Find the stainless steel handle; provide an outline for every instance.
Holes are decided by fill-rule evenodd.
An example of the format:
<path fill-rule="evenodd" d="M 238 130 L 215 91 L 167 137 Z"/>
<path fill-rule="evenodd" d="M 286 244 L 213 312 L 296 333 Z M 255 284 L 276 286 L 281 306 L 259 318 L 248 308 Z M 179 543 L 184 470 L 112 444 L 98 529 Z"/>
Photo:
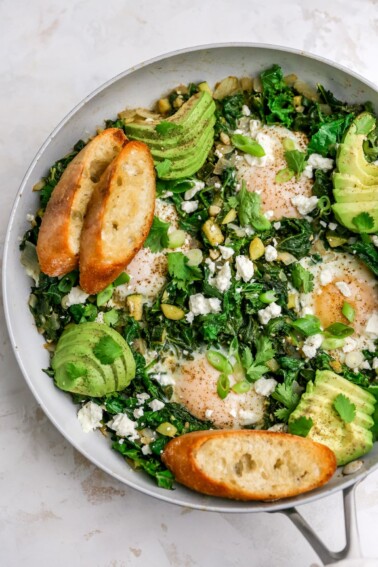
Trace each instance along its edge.
<path fill-rule="evenodd" d="M 358 559 L 362 558 L 360 547 L 356 513 L 355 492 L 358 482 L 354 485 L 343 490 L 344 517 L 346 540 L 345 548 L 338 552 L 334 552 L 328 549 L 315 533 L 311 527 L 295 507 L 282 511 L 294 524 L 304 536 L 322 561 L 324 565 L 328 565 L 342 559 Z"/>

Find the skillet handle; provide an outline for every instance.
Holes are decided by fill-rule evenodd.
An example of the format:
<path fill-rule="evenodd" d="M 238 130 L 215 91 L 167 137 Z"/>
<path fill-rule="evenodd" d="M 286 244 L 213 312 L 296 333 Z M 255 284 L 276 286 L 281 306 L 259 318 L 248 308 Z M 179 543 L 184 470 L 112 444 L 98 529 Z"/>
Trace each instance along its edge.
<path fill-rule="evenodd" d="M 354 485 L 343 490 L 344 518 L 345 525 L 346 543 L 345 548 L 338 552 L 334 552 L 328 549 L 315 533 L 311 527 L 295 507 L 282 511 L 293 523 L 304 536 L 322 561 L 324 565 L 329 565 L 338 560 L 347 559 L 362 559 L 360 547 L 356 513 L 355 496 L 356 487 L 358 483 Z"/>

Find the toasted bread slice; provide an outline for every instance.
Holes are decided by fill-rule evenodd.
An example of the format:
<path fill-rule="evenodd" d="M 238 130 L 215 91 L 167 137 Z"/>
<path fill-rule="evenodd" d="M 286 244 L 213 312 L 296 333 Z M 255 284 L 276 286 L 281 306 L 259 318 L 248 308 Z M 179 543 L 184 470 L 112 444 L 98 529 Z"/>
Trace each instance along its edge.
<path fill-rule="evenodd" d="M 80 237 L 84 218 L 89 200 L 102 174 L 111 162 L 119 153 L 127 140 L 122 130 L 115 128 L 105 130 L 91 140 L 75 157 L 65 170 L 60 180 L 54 189 L 43 216 L 37 243 L 37 254 L 42 272 L 50 276 L 61 276 L 78 267 Z"/>
<path fill-rule="evenodd" d="M 326 483 L 332 476 L 336 468 L 336 460 L 334 454 L 328 447 L 301 437 L 283 433 L 264 431 L 240 430 L 210 430 L 185 434 L 170 441 L 167 445 L 162 456 L 163 461 L 173 473 L 178 482 L 201 493 L 226 498 L 241 500 L 273 500 L 290 497 L 309 491 Z"/>
<path fill-rule="evenodd" d="M 90 294 L 98 293 L 111 283 L 125 268 L 142 246 L 149 233 L 154 216 L 156 187 L 154 163 L 148 146 L 142 142 L 131 141 L 123 149 L 107 169 L 98 185 L 95 189 L 87 211 L 81 236 L 80 251 L 80 284 L 83 290 Z"/>

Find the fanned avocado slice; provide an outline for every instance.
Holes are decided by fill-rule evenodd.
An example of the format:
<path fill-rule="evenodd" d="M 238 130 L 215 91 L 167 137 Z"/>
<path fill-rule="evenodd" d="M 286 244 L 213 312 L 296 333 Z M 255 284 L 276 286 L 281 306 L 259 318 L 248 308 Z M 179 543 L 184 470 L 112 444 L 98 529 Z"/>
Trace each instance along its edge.
<path fill-rule="evenodd" d="M 331 371 L 317 371 L 314 383 L 310 381 L 297 407 L 289 418 L 289 425 L 300 417 L 312 418 L 313 424 L 307 436 L 313 440 L 326 445 L 335 453 L 338 465 L 343 465 L 369 452 L 373 445 L 373 436 L 370 430 L 373 425 L 373 420 L 371 416 L 374 412 L 376 400 L 370 393 Z M 340 394 L 346 396 L 356 409 L 354 419 L 348 423 L 344 422 L 334 407 L 335 398 Z"/>
<path fill-rule="evenodd" d="M 59 339 L 52 361 L 52 365 L 56 384 L 60 389 L 74 393 L 95 397 L 101 397 L 109 393 L 122 390 L 127 387 L 135 375 L 135 362 L 129 346 L 119 333 L 102 323 L 89 322 L 68 326 Z"/>
<path fill-rule="evenodd" d="M 368 135 L 375 127 L 376 120 L 374 116 L 366 111 L 355 118 L 345 134 L 343 142 L 339 146 L 336 159 L 337 172 L 333 175 L 334 195 L 336 204 L 331 207 L 338 221 L 353 232 L 375 233 L 378 229 L 378 166 L 368 162 L 364 153 L 363 145 Z M 368 218 L 368 223 L 355 222 L 357 216 L 363 213 L 368 213 L 363 217 Z"/>
<path fill-rule="evenodd" d="M 193 175 L 202 167 L 213 144 L 214 138 L 215 112 L 215 104 L 209 92 L 202 91 L 194 95 L 172 116 L 163 121 L 136 122 L 125 125 L 125 131 L 130 138 L 146 143 L 150 149 L 156 166 L 166 160 L 168 167 L 157 169 L 160 179 L 177 179 Z M 157 126 L 164 126 L 164 122 L 173 126 L 162 132 Z"/>
<path fill-rule="evenodd" d="M 376 233 L 378 230 L 378 201 L 362 201 L 358 202 L 342 202 L 334 204 L 332 207 L 334 213 L 337 221 L 344 225 L 345 227 L 354 232 Z M 369 226 L 364 226 L 364 230 L 360 230 L 357 222 L 357 217 L 363 213 L 370 216 L 370 222 Z"/>
<path fill-rule="evenodd" d="M 210 108 L 215 112 L 215 104 L 210 94 L 206 92 L 200 92 L 193 95 L 178 109 L 176 113 L 169 117 L 157 120 L 140 122 L 132 122 L 125 125 L 126 134 L 131 138 L 138 137 L 147 143 L 156 141 L 168 143 L 170 138 L 172 140 L 171 145 L 173 145 L 182 134 L 184 130 L 188 130 L 192 128 L 194 124 L 204 118 L 206 111 Z M 158 132 L 155 128 L 162 122 L 167 122 L 175 125 L 179 128 L 171 130 L 169 137 Z M 118 115 L 122 120 L 122 112 Z"/>

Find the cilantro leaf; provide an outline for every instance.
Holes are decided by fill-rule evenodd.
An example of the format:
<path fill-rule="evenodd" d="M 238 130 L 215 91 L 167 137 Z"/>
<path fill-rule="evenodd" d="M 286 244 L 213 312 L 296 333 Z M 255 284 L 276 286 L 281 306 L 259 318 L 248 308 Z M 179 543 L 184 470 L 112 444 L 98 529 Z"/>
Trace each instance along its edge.
<path fill-rule="evenodd" d="M 260 378 L 261 376 L 269 371 L 268 367 L 264 365 L 253 365 L 248 369 L 247 374 L 247 376 L 249 380 L 250 381 L 254 381 Z"/>
<path fill-rule="evenodd" d="M 67 375 L 71 380 L 75 380 L 80 377 L 85 376 L 86 376 L 87 372 L 87 369 L 83 363 L 77 362 L 78 363 L 67 362 L 65 366 L 65 370 Z"/>
<path fill-rule="evenodd" d="M 302 416 L 290 422 L 288 427 L 289 433 L 300 436 L 305 437 L 307 436 L 313 425 L 313 421 L 311 417 L 310 418 L 304 417 L 306 416 Z"/>
<path fill-rule="evenodd" d="M 256 348 L 257 350 L 255 358 L 255 364 L 258 365 L 262 363 L 266 362 L 270 360 L 274 357 L 275 351 L 272 346 L 272 343 L 266 336 L 262 335 L 256 339 Z"/>
<path fill-rule="evenodd" d="M 250 192 L 246 188 L 244 183 L 242 188 L 238 194 L 238 215 L 241 226 L 252 226 L 257 231 L 265 231 L 270 229 L 271 225 L 267 218 L 261 213 L 261 199 L 260 195 L 254 192 Z"/>
<path fill-rule="evenodd" d="M 189 283 L 193 281 L 198 281 L 202 279 L 202 272 L 197 266 L 188 266 L 188 258 L 181 252 L 174 252 L 167 255 L 168 263 L 168 271 L 174 283 L 178 289 L 186 290 Z"/>
<path fill-rule="evenodd" d="M 148 247 L 153 253 L 158 252 L 162 250 L 168 246 L 168 230 L 170 226 L 170 223 L 166 223 L 155 216 L 150 231 L 146 240 L 144 243 L 144 247 Z"/>
<path fill-rule="evenodd" d="M 93 352 L 96 357 L 101 363 L 106 365 L 111 364 L 118 358 L 122 355 L 123 349 L 111 336 L 107 335 L 101 338 L 93 348 Z"/>
<path fill-rule="evenodd" d="M 308 293 L 312 291 L 314 287 L 313 281 L 314 277 L 309 270 L 306 270 L 301 264 L 297 263 L 292 266 L 291 275 L 292 283 L 295 288 L 302 293 Z"/>
<path fill-rule="evenodd" d="M 334 399 L 333 406 L 334 408 L 341 418 L 345 423 L 349 423 L 353 421 L 355 417 L 356 413 L 356 408 L 355 404 L 350 401 L 344 394 L 340 394 Z"/>
<path fill-rule="evenodd" d="M 362 212 L 352 219 L 353 224 L 356 226 L 357 230 L 361 233 L 365 232 L 373 228 L 374 224 L 374 220 L 372 216 L 367 212 Z"/>
<path fill-rule="evenodd" d="M 162 121 L 155 127 L 155 131 L 160 135 L 165 136 L 171 133 L 177 132 L 182 129 L 182 126 L 168 121 Z"/>
<path fill-rule="evenodd" d="M 155 164 L 155 168 L 157 173 L 158 178 L 163 177 L 169 173 L 171 169 L 172 165 L 172 161 L 168 159 L 164 159 L 164 160 Z"/>
<path fill-rule="evenodd" d="M 287 383 L 282 383 L 277 385 L 275 391 L 271 394 L 273 398 L 282 404 L 285 408 L 280 408 L 275 411 L 275 416 L 283 421 L 287 421 L 290 415 L 295 408 L 298 404 L 300 398 L 298 394 L 293 390 L 293 384 Z"/>
<path fill-rule="evenodd" d="M 289 151 L 285 151 L 285 158 L 289 169 L 295 173 L 299 176 L 303 172 L 305 168 L 305 162 L 306 154 L 298 150 L 291 150 Z"/>

